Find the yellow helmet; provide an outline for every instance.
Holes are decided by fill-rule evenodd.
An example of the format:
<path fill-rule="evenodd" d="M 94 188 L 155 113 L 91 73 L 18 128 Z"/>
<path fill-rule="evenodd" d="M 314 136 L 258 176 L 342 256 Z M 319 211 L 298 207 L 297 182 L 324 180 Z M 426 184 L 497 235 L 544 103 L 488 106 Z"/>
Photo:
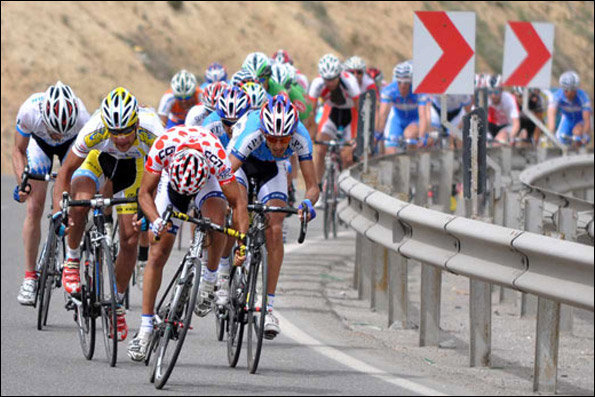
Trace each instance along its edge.
<path fill-rule="evenodd" d="M 122 87 L 118 87 L 110 92 L 103 100 L 101 106 L 101 115 L 104 125 L 110 130 L 118 130 L 127 128 L 134 125 L 138 120 L 138 106 L 136 98 L 127 90 Z"/>

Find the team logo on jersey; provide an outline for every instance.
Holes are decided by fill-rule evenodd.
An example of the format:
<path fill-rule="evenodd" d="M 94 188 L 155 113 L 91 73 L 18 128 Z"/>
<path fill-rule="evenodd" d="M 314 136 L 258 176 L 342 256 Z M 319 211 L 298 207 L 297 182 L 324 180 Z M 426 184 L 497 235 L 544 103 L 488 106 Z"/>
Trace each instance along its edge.
<path fill-rule="evenodd" d="M 174 146 L 170 146 L 166 148 L 159 151 L 158 154 L 159 159 L 162 160 L 166 157 L 170 155 L 175 152 L 176 147 Z"/>
<path fill-rule="evenodd" d="M 88 148 L 91 148 L 103 141 L 107 139 L 108 139 L 109 134 L 106 128 L 100 128 L 100 129 L 93 131 L 87 135 L 84 139 L 85 143 Z"/>
<path fill-rule="evenodd" d="M 147 130 L 143 128 L 139 128 L 138 131 L 137 135 L 139 140 L 140 141 L 144 143 L 148 146 L 151 147 L 156 138 L 154 134 Z"/>
<path fill-rule="evenodd" d="M 306 106 L 303 101 L 297 100 L 293 102 L 293 104 L 297 110 L 298 112 L 302 113 L 306 111 Z"/>
<path fill-rule="evenodd" d="M 214 153 L 209 150 L 205 150 L 204 154 L 207 159 L 214 165 L 216 169 L 220 169 L 224 164 L 222 160 Z"/>

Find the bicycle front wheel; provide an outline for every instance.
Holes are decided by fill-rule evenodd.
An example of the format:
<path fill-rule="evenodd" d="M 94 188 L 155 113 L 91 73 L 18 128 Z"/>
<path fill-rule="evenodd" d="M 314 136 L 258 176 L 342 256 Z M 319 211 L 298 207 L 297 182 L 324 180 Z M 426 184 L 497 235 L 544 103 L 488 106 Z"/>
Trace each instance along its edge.
<path fill-rule="evenodd" d="M 267 279 L 268 275 L 265 249 L 261 247 L 261 253 L 255 261 L 251 264 L 249 277 L 250 283 L 250 293 L 248 297 L 248 304 L 249 308 L 247 313 L 248 319 L 247 323 L 248 327 L 247 334 L 247 362 L 249 371 L 253 374 L 256 372 L 261 354 L 263 339 L 265 333 L 264 328 L 268 300 L 267 289 L 268 284 Z"/>
<path fill-rule="evenodd" d="M 200 262 L 195 266 L 189 266 L 187 263 L 188 271 L 182 271 L 180 278 L 176 286 L 172 291 L 171 299 L 165 315 L 163 325 L 164 329 L 163 334 L 160 339 L 154 364 L 154 381 L 156 389 L 162 389 L 172 372 L 184 342 L 187 333 L 190 327 L 199 287 L 201 266 Z"/>
<path fill-rule="evenodd" d="M 226 330 L 227 336 L 227 356 L 230 367 L 236 366 L 240 356 L 245 325 L 244 321 L 245 315 L 244 308 L 246 299 L 248 283 L 246 282 L 244 272 L 241 268 L 232 267 L 230 291 L 230 299 L 228 305 L 228 318 Z"/>
<path fill-rule="evenodd" d="M 111 367 L 115 366 L 117 359 L 117 325 L 116 302 L 117 290 L 112 258 L 112 254 L 108 245 L 104 240 L 103 240 L 95 256 L 97 266 L 99 266 L 96 276 L 99 284 L 99 292 L 98 303 L 100 306 L 105 349 L 108 361 Z"/>
<path fill-rule="evenodd" d="M 51 292 L 45 290 L 51 290 L 51 287 L 47 289 L 48 281 L 48 276 L 50 264 L 50 260 L 48 250 L 48 240 L 44 245 L 40 256 L 38 260 L 37 268 L 40 274 L 37 295 L 38 312 L 37 325 L 37 329 L 41 331 L 45 324 L 44 319 L 47 319 L 47 309 L 49 306 L 49 295 Z"/>

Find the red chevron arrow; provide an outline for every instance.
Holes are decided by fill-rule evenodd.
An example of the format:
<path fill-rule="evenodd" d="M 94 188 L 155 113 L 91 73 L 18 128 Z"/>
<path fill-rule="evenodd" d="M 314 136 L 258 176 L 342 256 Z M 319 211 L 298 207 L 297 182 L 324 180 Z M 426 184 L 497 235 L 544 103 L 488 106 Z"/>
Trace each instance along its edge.
<path fill-rule="evenodd" d="M 529 83 L 541 69 L 546 62 L 551 58 L 551 54 L 530 22 L 509 22 L 510 27 L 518 38 L 527 53 L 526 57 L 523 61 L 517 68 L 502 85 L 507 86 L 527 86 Z"/>
<path fill-rule="evenodd" d="M 416 89 L 415 93 L 431 93 L 440 94 L 446 91 L 452 82 L 474 54 L 473 50 L 462 36 L 456 27 L 445 12 L 440 12 L 426 11 L 424 12 L 415 12 L 418 17 L 443 51 L 442 55 Z"/>

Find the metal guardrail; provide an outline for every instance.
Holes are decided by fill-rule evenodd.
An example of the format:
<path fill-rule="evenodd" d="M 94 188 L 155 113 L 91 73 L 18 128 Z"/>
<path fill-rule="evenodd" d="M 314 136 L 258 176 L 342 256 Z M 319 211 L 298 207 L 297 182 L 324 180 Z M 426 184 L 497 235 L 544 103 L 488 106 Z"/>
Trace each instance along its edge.
<path fill-rule="evenodd" d="M 381 157 L 370 162 L 370 172 L 386 183 L 399 183 L 396 190 L 384 186 L 379 189 L 395 193 L 400 198 L 407 197 L 411 189 L 416 189 L 415 205 L 377 190 L 356 179 L 370 178 L 356 166 L 342 173 L 338 183 L 349 199 L 339 207 L 339 219 L 357 231 L 354 283 L 363 298 L 369 296 L 373 308 L 388 309 L 389 326 L 393 321 L 407 324 L 407 308 L 406 260 L 411 259 L 422 262 L 422 303 L 420 309 L 420 345 L 438 344 L 439 334 L 441 270 L 468 277 L 471 281 L 470 288 L 470 365 L 489 365 L 490 349 L 491 298 L 489 284 L 495 284 L 511 290 L 538 296 L 537 327 L 534 390 L 555 391 L 556 375 L 550 368 L 556 368 L 560 318 L 560 302 L 594 312 L 594 252 L 591 246 L 541 235 L 543 219 L 539 211 L 543 211 L 543 197 L 561 197 L 559 193 L 543 194 L 542 180 L 553 181 L 541 167 L 523 175 L 523 182 L 533 182 L 530 192 L 539 192 L 539 200 L 525 196 L 525 231 L 515 213 L 500 215 L 502 224 L 513 223 L 507 227 L 487 223 L 425 208 L 429 203 L 419 195 L 427 192 L 428 186 L 420 186 L 420 179 L 426 182 L 430 180 L 427 154 L 412 160 L 410 156 Z M 491 153 L 499 164 L 502 175 L 497 176 L 508 181 L 503 199 L 492 193 L 499 203 L 493 205 L 494 213 L 513 208 L 512 202 L 506 203 L 507 196 L 519 206 L 518 195 L 509 190 L 515 185 L 510 173 L 515 163 L 524 160 L 513 157 L 509 148 Z M 386 273 L 388 265 L 388 291 L 378 291 L 376 275 Z M 591 176 L 591 184 L 576 181 L 567 185 L 569 191 L 593 187 Z M 563 207 L 565 226 L 557 225 L 563 236 L 572 225 Z M 564 173 L 564 164 L 556 162 L 555 174 Z M 586 170 L 575 170 L 573 176 L 579 174 L 584 182 Z M 457 175 L 456 166 L 446 166 Z M 575 202 L 584 209 L 583 199 Z M 444 168 L 444 161 L 440 160 L 438 169 Z M 493 191 L 500 187 L 491 182 Z M 444 178 L 443 173 L 437 183 L 441 184 Z M 564 201 L 566 206 L 575 200 Z M 566 165 L 571 157 L 564 157 Z M 382 307 L 387 299 L 387 307 Z"/>

